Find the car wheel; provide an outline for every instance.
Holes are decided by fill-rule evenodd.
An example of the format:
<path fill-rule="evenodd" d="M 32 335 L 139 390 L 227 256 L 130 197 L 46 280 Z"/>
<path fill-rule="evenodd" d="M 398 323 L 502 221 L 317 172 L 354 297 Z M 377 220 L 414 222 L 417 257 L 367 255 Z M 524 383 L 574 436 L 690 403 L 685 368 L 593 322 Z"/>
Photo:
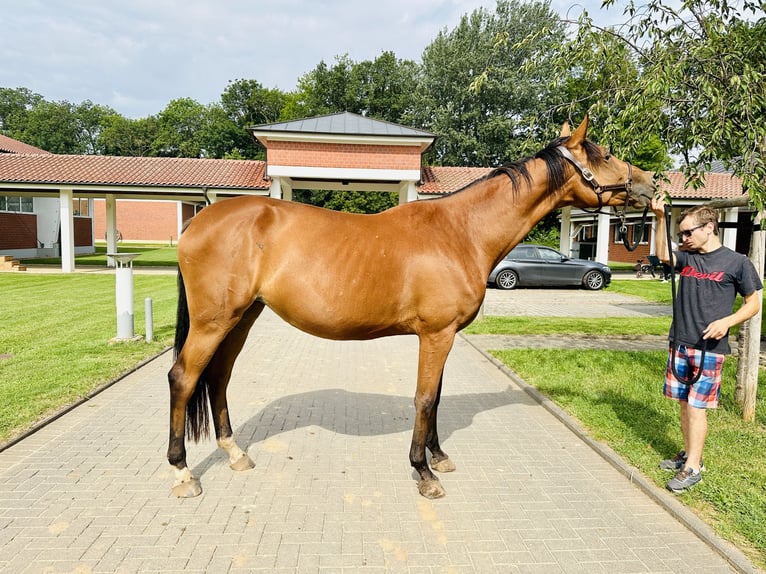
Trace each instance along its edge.
<path fill-rule="evenodd" d="M 605 284 L 605 280 L 604 276 L 601 272 L 594 270 L 587 272 L 583 279 L 583 284 L 587 290 L 598 290 L 603 288 Z"/>
<path fill-rule="evenodd" d="M 510 269 L 506 269 L 498 273 L 495 280 L 496 285 L 500 289 L 506 290 L 510 290 L 516 288 L 518 284 L 518 277 L 517 273 Z"/>

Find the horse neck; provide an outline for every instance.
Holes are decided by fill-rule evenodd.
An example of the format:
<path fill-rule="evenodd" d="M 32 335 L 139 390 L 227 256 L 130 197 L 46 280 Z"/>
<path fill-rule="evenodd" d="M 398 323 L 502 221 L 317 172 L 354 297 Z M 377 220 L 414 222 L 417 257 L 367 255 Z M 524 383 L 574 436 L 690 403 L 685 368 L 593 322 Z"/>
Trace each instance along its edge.
<path fill-rule="evenodd" d="M 524 238 L 535 225 L 549 213 L 560 206 L 560 193 L 549 194 L 547 190 L 548 182 L 547 168 L 542 160 L 534 159 L 527 161 L 526 166 L 530 175 L 529 184 L 521 175 L 515 187 L 510 178 L 502 173 L 475 185 L 452 197 L 465 204 L 461 212 L 466 213 L 465 221 L 467 238 L 485 258 L 490 268 Z"/>

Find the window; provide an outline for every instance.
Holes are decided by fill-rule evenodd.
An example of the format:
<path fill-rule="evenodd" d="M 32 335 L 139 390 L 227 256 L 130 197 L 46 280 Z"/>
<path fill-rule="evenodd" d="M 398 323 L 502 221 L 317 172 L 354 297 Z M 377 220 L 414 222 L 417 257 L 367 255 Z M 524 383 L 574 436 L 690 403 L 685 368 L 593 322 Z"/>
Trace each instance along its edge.
<path fill-rule="evenodd" d="M 89 200 L 86 198 L 73 198 L 73 214 L 76 216 L 81 216 L 85 217 L 89 216 Z"/>
<path fill-rule="evenodd" d="M 630 243 L 634 244 L 638 238 L 638 234 L 641 226 L 639 222 L 626 223 L 626 236 Z M 651 230 L 651 225 L 648 224 L 643 227 L 643 235 L 638 243 L 642 244 L 648 244 Z M 621 224 L 614 224 L 614 243 L 622 243 L 622 238 L 620 232 Z"/>
<path fill-rule="evenodd" d="M 508 256 L 508 258 L 519 259 L 532 259 L 536 257 L 535 250 L 533 247 L 527 246 L 516 246 Z"/>
<path fill-rule="evenodd" d="M 33 213 L 33 197 L 6 196 L 0 196 L 0 211 Z"/>
<path fill-rule="evenodd" d="M 541 258 L 546 261 L 561 262 L 561 254 L 558 252 L 551 249 L 541 249 L 539 250 Z"/>

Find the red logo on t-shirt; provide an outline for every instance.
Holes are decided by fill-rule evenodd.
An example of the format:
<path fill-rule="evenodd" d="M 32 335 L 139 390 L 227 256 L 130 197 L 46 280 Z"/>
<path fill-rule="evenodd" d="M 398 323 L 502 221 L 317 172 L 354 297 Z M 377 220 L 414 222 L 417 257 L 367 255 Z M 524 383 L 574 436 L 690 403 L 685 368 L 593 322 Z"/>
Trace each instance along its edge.
<path fill-rule="evenodd" d="M 698 279 L 704 279 L 719 282 L 723 281 L 724 275 L 724 271 L 704 273 L 698 271 L 692 266 L 687 266 L 681 271 L 680 276 L 691 277 Z"/>

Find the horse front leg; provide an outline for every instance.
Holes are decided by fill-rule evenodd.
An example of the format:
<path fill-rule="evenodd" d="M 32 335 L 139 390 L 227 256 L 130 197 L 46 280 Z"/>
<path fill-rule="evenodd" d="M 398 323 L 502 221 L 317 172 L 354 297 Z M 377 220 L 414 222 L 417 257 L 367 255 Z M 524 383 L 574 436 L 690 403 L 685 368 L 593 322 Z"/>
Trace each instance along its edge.
<path fill-rule="evenodd" d="M 421 335 L 420 342 L 417 389 L 415 397 L 416 412 L 411 447 L 409 456 L 411 464 L 419 475 L 418 489 L 421 495 L 430 499 L 443 497 L 445 492 L 439 480 L 433 473 L 427 464 L 425 451 L 427 443 L 437 461 L 437 466 L 449 459 L 439 446 L 436 428 L 436 418 L 440 396 L 440 387 L 444 365 L 454 340 L 455 332 L 451 331 L 432 335 Z"/>
<path fill-rule="evenodd" d="M 431 414 L 431 419 L 429 423 L 430 428 L 426 440 L 426 446 L 432 455 L 430 463 L 431 468 L 436 471 L 442 473 L 451 472 L 457 469 L 449 457 L 441 448 L 439 441 L 437 427 L 438 410 L 443 382 L 443 370 L 439 380 L 436 401 Z"/>
<path fill-rule="evenodd" d="M 264 303 L 255 303 L 244 315 L 242 319 L 227 336 L 219 347 L 206 371 L 211 389 L 211 404 L 213 415 L 213 422 L 218 446 L 225 451 L 228 457 L 230 468 L 236 471 L 245 471 L 254 468 L 255 464 L 246 452 L 239 447 L 233 437 L 233 430 L 231 425 L 227 397 L 227 390 L 235 360 L 241 351 L 246 340 L 251 327 L 264 308 Z"/>

